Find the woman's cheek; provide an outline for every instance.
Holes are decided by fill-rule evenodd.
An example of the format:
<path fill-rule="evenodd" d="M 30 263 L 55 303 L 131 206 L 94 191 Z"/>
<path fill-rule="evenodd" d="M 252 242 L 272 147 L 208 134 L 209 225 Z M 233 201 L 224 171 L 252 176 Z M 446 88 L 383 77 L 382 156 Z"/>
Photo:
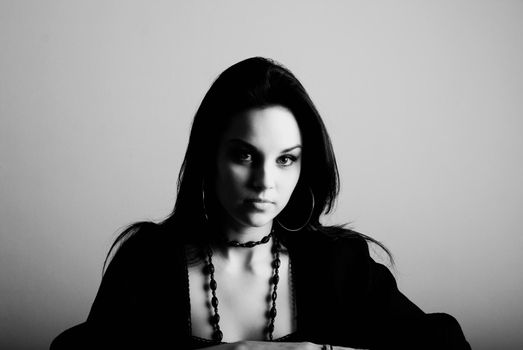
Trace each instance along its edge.
<path fill-rule="evenodd" d="M 230 191 L 229 194 L 235 193 L 237 195 L 242 195 L 242 193 L 245 189 L 245 185 L 247 181 L 248 176 L 248 172 L 245 167 L 240 166 L 236 165 L 232 165 L 228 167 L 225 177 L 227 184 L 228 191 Z"/>
<path fill-rule="evenodd" d="M 247 176 L 247 172 L 245 167 L 237 165 L 231 165 L 229 168 L 229 175 L 232 181 L 236 183 L 243 183 L 245 180 Z"/>

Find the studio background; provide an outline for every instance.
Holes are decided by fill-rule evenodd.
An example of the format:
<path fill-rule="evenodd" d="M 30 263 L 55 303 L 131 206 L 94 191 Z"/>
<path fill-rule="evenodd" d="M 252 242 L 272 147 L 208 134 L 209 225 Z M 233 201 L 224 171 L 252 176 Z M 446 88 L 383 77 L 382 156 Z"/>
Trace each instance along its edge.
<path fill-rule="evenodd" d="M 306 87 L 330 130 L 341 174 L 342 190 L 332 222 L 350 222 L 354 228 L 384 242 L 396 256 L 395 273 L 400 289 L 426 312 L 448 312 L 458 319 L 473 349 L 520 349 L 523 344 L 523 234 L 520 223 L 523 216 L 523 1 L 18 1 L 0 0 L 0 349 L 45 349 L 58 333 L 85 320 L 100 284 L 103 260 L 113 239 L 124 226 L 141 219 L 161 220 L 173 209 L 178 172 L 186 146 L 192 118 L 206 90 L 221 71 L 239 60 L 256 55 L 275 58 L 291 69 Z"/>

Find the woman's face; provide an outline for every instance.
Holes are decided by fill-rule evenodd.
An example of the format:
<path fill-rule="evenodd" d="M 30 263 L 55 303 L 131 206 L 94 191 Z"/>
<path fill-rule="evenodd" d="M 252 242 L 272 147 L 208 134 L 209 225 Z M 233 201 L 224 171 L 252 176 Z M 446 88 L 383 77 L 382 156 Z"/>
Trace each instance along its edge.
<path fill-rule="evenodd" d="M 270 223 L 285 207 L 299 179 L 301 168 L 302 144 L 301 134 L 297 123 L 292 113 L 283 106 L 271 106 L 269 107 L 249 110 L 234 117 L 220 141 L 218 150 L 216 188 L 218 200 L 228 216 L 226 222 L 238 227 L 261 227 Z"/>

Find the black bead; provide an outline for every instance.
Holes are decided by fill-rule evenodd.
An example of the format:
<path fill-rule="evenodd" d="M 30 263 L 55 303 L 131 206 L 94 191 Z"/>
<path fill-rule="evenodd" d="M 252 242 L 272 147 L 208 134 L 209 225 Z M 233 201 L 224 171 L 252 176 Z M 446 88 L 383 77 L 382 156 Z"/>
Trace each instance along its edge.
<path fill-rule="evenodd" d="M 219 314 L 213 314 L 215 315 L 211 316 L 210 320 L 211 324 L 216 325 L 219 323 L 220 319 L 220 318 Z"/>
<path fill-rule="evenodd" d="M 214 265 L 211 263 L 210 262 L 207 266 L 207 273 L 209 274 L 213 274 L 215 270 L 214 269 Z"/>
<path fill-rule="evenodd" d="M 211 303 L 214 308 L 218 307 L 218 300 L 214 295 L 211 300 Z"/>
<path fill-rule="evenodd" d="M 266 332 L 269 333 L 273 333 L 274 329 L 274 324 L 272 323 L 270 324 L 266 327 Z"/>
<path fill-rule="evenodd" d="M 277 314 L 276 308 L 273 306 L 271 309 L 269 314 L 271 318 L 275 318 Z"/>
<path fill-rule="evenodd" d="M 223 338 L 223 332 L 222 334 L 221 330 L 216 330 L 213 334 L 213 339 L 216 341 L 221 341 Z"/>
<path fill-rule="evenodd" d="M 279 260 L 278 258 L 274 260 L 272 266 L 273 264 L 273 268 L 279 268 L 281 263 L 280 258 Z"/>
<path fill-rule="evenodd" d="M 276 284 L 274 285 L 278 284 L 279 280 L 279 276 L 278 275 L 274 275 L 272 279 L 273 284 Z"/>
<path fill-rule="evenodd" d="M 217 282 L 213 279 L 211 280 L 209 285 L 210 285 L 211 290 L 215 291 L 217 288 Z"/>

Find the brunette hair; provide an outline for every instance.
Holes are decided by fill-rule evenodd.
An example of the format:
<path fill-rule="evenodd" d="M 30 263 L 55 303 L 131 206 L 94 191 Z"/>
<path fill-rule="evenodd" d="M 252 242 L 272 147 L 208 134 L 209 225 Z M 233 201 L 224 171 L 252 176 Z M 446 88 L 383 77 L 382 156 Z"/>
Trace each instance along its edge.
<path fill-rule="evenodd" d="M 179 235 L 182 241 L 196 245 L 211 241 L 215 238 L 206 228 L 208 222 L 218 210 L 217 200 L 213 187 L 216 169 L 215 165 L 219 141 L 234 116 L 247 110 L 272 106 L 282 106 L 290 110 L 296 119 L 302 136 L 303 148 L 303 157 L 300 177 L 293 193 L 286 207 L 278 217 L 285 216 L 285 222 L 304 222 L 312 206 L 304 207 L 303 203 L 311 203 L 310 192 L 314 197 L 314 206 L 309 220 L 303 229 L 320 231 L 330 234 L 334 233 L 353 232 L 345 229 L 341 226 L 325 226 L 320 223 L 320 215 L 330 213 L 334 207 L 339 191 L 339 174 L 331 141 L 324 124 L 317 109 L 303 86 L 290 70 L 273 60 L 260 57 L 252 57 L 239 62 L 228 68 L 218 76 L 204 97 L 195 115 L 190 134 L 188 145 L 178 178 L 177 195 L 174 211 L 159 225 L 174 235 Z M 108 256 L 116 245 L 150 223 L 142 222 L 130 226 L 119 235 L 109 250 Z M 357 234 L 367 240 L 377 244 L 392 258 L 388 250 L 379 242 L 365 235 Z M 299 214 L 302 218 L 293 218 Z"/>

